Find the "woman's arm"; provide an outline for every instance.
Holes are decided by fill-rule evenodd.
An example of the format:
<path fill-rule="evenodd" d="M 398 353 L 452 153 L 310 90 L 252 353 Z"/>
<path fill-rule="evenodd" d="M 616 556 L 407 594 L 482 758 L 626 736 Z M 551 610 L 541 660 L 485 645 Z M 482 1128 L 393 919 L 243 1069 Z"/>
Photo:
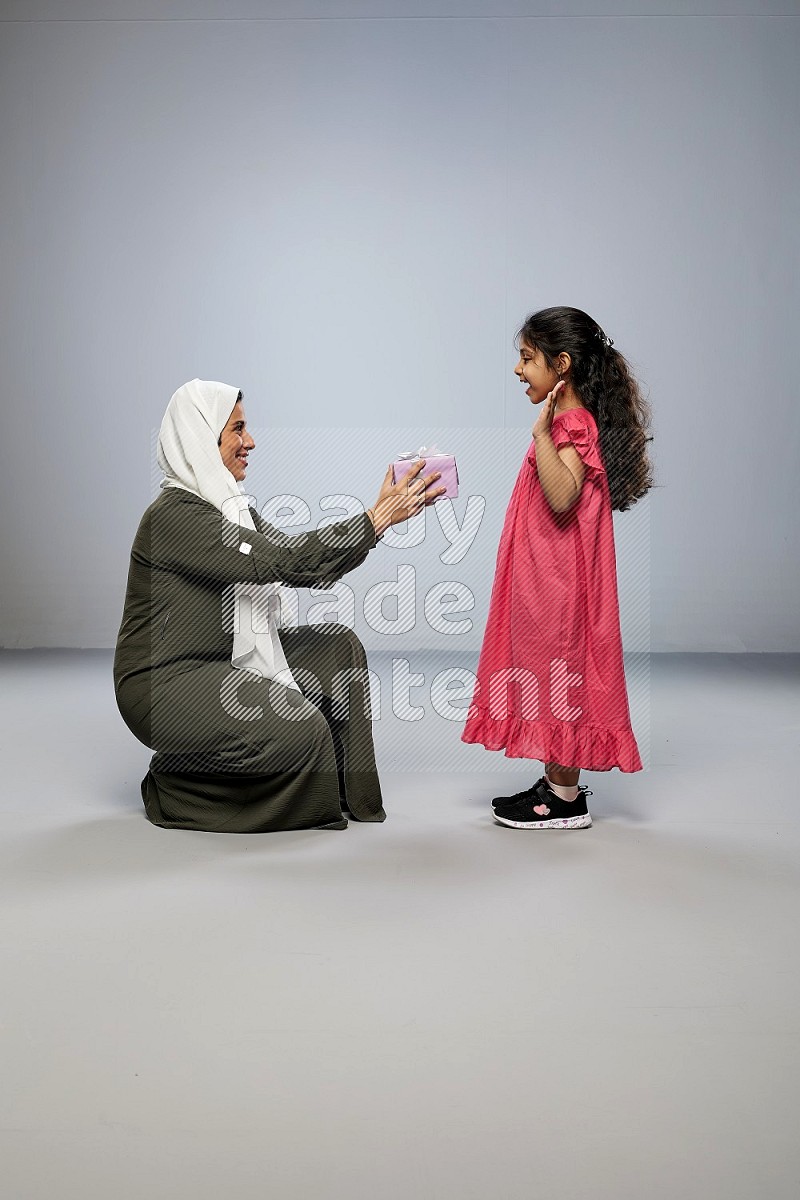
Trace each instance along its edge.
<path fill-rule="evenodd" d="M 251 508 L 251 513 L 263 537 L 281 552 L 276 566 L 280 573 L 280 582 L 291 586 L 318 587 L 332 584 L 361 563 L 377 542 L 376 529 L 371 517 L 365 512 L 324 527 L 320 530 L 289 536 L 266 522 Z"/>
<path fill-rule="evenodd" d="M 149 519 L 142 522 L 133 547 L 133 557 L 144 565 L 181 575 L 195 581 L 224 586 L 238 582 L 262 583 L 279 582 L 295 586 L 314 586 L 333 582 L 362 562 L 376 542 L 375 529 L 368 515 L 363 513 L 315 532 L 288 537 L 261 519 L 254 509 L 250 510 L 256 530 L 232 523 L 214 506 L 192 493 L 177 489 L 169 489 L 148 509 Z"/>

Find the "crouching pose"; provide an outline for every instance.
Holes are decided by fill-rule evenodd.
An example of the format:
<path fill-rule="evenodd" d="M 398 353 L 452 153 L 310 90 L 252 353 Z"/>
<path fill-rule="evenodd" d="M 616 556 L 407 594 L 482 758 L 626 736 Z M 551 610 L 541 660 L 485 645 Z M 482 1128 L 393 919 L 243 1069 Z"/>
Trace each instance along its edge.
<path fill-rule="evenodd" d="M 141 787 L 147 817 L 156 825 L 216 832 L 249 833 L 306 828 L 346 828 L 346 811 L 357 820 L 379 822 L 385 818 L 373 747 L 366 654 L 354 631 L 339 625 L 279 629 L 279 586 L 328 586 L 359 565 L 388 526 L 407 519 L 445 490 L 431 487 L 438 474 L 421 475 L 424 460 L 399 484 L 393 485 L 389 468 L 374 507 L 322 530 L 288 537 L 262 519 L 240 490 L 255 442 L 247 429 L 241 391 L 224 384 L 194 380 L 175 392 L 162 421 L 157 461 L 164 475 L 159 496 L 144 513 L 132 546 L 126 595 L 114 662 L 115 695 L 120 713 L 134 735 L 155 752 Z"/>

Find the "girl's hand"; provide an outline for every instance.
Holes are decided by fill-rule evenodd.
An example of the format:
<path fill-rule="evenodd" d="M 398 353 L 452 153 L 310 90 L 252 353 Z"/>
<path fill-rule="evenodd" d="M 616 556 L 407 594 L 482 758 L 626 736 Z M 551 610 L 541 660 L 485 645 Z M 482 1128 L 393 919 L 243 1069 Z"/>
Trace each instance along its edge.
<path fill-rule="evenodd" d="M 545 434 L 550 434 L 554 414 L 555 416 L 556 401 L 559 393 L 566 385 L 564 380 L 559 380 L 555 387 L 549 392 L 543 403 L 537 419 L 532 430 L 534 440 Z"/>
<path fill-rule="evenodd" d="M 441 472 L 434 472 L 425 476 L 420 475 L 427 461 L 423 459 L 414 465 L 408 474 L 396 484 L 392 484 L 392 466 L 390 465 L 384 478 L 378 498 L 371 511 L 378 536 L 382 534 L 388 526 L 400 523 L 417 514 L 424 506 L 432 503 L 447 490 L 444 486 L 432 491 L 426 491 L 434 481 L 441 477 Z"/>

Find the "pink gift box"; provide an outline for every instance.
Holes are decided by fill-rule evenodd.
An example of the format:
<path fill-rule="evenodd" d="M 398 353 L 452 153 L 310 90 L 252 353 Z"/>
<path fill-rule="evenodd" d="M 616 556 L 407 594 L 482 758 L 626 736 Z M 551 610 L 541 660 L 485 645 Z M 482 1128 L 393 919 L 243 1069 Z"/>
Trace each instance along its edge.
<path fill-rule="evenodd" d="M 432 488 L 446 487 L 446 491 L 436 499 L 453 498 L 458 497 L 458 472 L 455 457 L 441 452 L 434 446 L 429 448 L 423 446 L 416 452 L 408 452 L 400 455 L 392 465 L 394 483 L 398 482 L 406 476 L 412 468 L 418 464 L 420 459 L 424 457 L 426 464 L 421 474 L 426 475 L 436 472 L 441 472 L 441 477 L 433 483 Z"/>

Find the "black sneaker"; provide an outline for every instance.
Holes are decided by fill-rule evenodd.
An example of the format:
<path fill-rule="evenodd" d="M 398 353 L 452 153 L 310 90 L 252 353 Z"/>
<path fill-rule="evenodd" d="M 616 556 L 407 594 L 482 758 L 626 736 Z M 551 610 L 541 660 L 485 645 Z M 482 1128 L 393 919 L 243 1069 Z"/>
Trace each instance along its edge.
<path fill-rule="evenodd" d="M 528 788 L 518 793 L 508 796 L 501 796 L 494 798 L 491 802 L 493 808 L 500 806 L 505 806 L 512 805 L 530 796 L 538 787 L 542 780 L 540 779 Z"/>
<path fill-rule="evenodd" d="M 588 828 L 593 824 L 587 806 L 586 797 L 594 793 L 589 789 L 580 785 L 576 800 L 570 802 L 561 800 L 547 785 L 544 775 L 527 794 L 523 793 L 519 798 L 511 798 L 508 804 L 495 804 L 493 817 L 498 823 L 515 828 L 540 829 L 565 829 Z"/>
<path fill-rule="evenodd" d="M 535 792 L 542 787 L 548 788 L 549 791 L 546 775 L 544 775 L 528 788 L 516 794 L 509 796 L 503 796 L 494 798 L 491 802 L 493 808 L 504 807 L 515 804 L 529 797 Z M 583 785 L 579 785 L 579 798 L 581 793 L 594 794 Z M 550 793 L 554 799 L 558 799 L 554 793 Z"/>

